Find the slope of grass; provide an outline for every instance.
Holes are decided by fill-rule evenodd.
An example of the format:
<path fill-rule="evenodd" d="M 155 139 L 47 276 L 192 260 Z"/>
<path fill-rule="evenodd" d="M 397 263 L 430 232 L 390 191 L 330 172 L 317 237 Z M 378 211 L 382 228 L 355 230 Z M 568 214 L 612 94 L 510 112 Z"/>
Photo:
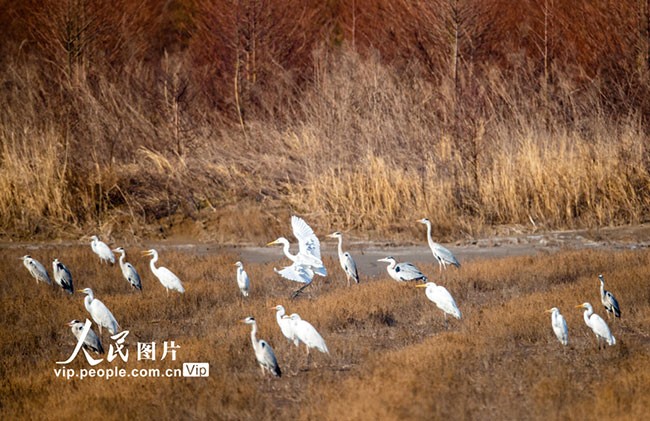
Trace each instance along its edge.
<path fill-rule="evenodd" d="M 98 417 L 257 419 L 283 418 L 314 419 L 488 419 L 580 419 L 590 415 L 642 420 L 650 402 L 644 387 L 650 378 L 648 355 L 650 253 L 646 250 L 626 251 L 561 251 L 556 254 L 463 262 L 462 270 L 449 270 L 440 277 L 433 262 L 419 262 L 422 269 L 450 290 L 463 312 L 463 320 L 450 320 L 449 329 L 445 329 L 441 312 L 413 285 L 400 285 L 383 275 L 348 289 L 334 259 L 325 258 L 331 276 L 316 280 L 304 296 L 292 301 L 287 297 L 296 286 L 273 273 L 271 264 L 245 264 L 253 283 L 250 299 L 241 299 L 235 282 L 235 255 L 217 254 L 200 255 L 169 249 L 161 250 L 161 264 L 175 271 L 183 281 L 188 293 L 167 295 L 133 246 L 129 258 L 143 276 L 143 293 L 132 291 L 116 267 L 102 265 L 86 245 L 56 250 L 52 247 L 1 250 L 0 325 L 2 414 L 6 419 Z M 86 317 L 82 294 L 70 295 L 32 280 L 18 257 L 27 252 L 48 266 L 55 256 L 71 268 L 77 289 L 89 285 L 130 333 L 126 342 L 131 354 L 128 363 L 103 361 L 99 367 L 176 368 L 183 362 L 209 362 L 209 378 L 60 379 L 54 375 L 55 362 L 67 358 L 76 343 L 65 322 Z M 607 285 L 622 305 L 623 318 L 608 322 L 618 343 L 600 352 L 576 305 L 589 300 L 604 317 L 599 298 L 597 274 L 604 273 Z M 320 331 L 332 353 L 328 356 L 313 351 L 310 360 L 283 337 L 269 308 L 282 303 L 289 313 L 297 312 Z M 250 345 L 250 327 L 240 322 L 248 314 L 257 317 L 259 336 L 273 345 L 283 372 L 282 379 L 262 379 Z M 156 342 L 159 347 L 168 339 L 180 345 L 177 361 L 136 361 L 136 342 Z M 553 335 L 545 308 L 559 306 L 569 325 L 570 345 L 563 348 Z M 81 355 L 69 367 L 89 368 Z"/>

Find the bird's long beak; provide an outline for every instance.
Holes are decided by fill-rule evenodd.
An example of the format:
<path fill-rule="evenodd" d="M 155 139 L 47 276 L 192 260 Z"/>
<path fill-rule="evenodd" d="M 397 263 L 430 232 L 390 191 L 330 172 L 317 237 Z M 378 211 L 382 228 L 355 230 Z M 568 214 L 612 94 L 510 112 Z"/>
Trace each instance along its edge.
<path fill-rule="evenodd" d="M 552 313 L 552 310 L 550 309 L 545 310 L 544 312 L 548 313 Z"/>
<path fill-rule="evenodd" d="M 579 304 L 581 305 L 576 305 L 575 308 L 584 308 L 583 304 Z"/>
<path fill-rule="evenodd" d="M 425 284 L 419 284 L 414 286 L 417 288 L 425 288 L 428 286 Z"/>
<path fill-rule="evenodd" d="M 147 256 L 151 255 L 151 253 L 148 249 L 147 251 L 142 252 L 142 256 Z"/>
<path fill-rule="evenodd" d="M 274 240 L 274 241 L 267 243 L 267 247 L 268 246 L 272 245 L 277 244 L 277 240 Z"/>

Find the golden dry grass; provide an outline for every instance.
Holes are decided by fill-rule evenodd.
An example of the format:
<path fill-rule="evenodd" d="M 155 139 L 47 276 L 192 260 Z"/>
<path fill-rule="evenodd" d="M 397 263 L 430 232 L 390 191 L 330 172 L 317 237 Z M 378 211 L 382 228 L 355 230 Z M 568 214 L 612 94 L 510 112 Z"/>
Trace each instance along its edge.
<path fill-rule="evenodd" d="M 143 294 L 132 291 L 116 268 L 100 264 L 87 245 L 66 247 L 8 248 L 0 250 L 3 277 L 0 282 L 1 410 L 4 419 L 108 418 L 293 419 L 579 419 L 590 417 L 619 417 L 623 419 L 645 419 L 650 400 L 645 390 L 650 378 L 649 356 L 650 292 L 646 284 L 650 270 L 649 250 L 623 251 L 562 251 L 554 254 L 463 262 L 462 270 L 447 270 L 441 282 L 451 291 L 464 314 L 461 321 L 453 320 L 445 331 L 442 315 L 421 291 L 380 276 L 348 289 L 334 259 L 325 258 L 331 276 L 316 281 L 304 296 L 292 301 L 287 298 L 295 285 L 274 275 L 271 264 L 245 264 L 252 280 L 251 297 L 241 300 L 235 280 L 234 254 L 203 254 L 161 248 L 161 264 L 174 270 L 183 280 L 188 293 L 167 295 L 132 245 L 129 258 L 143 275 Z M 27 252 L 48 266 L 56 256 L 71 268 L 77 289 L 88 285 L 109 306 L 124 329 L 131 331 L 126 340 L 132 356 L 127 363 L 103 361 L 100 366 L 175 368 L 183 362 L 209 362 L 210 378 L 66 379 L 54 377 L 55 362 L 67 358 L 75 343 L 65 321 L 86 318 L 81 293 L 71 297 L 52 287 L 35 283 L 17 258 Z M 575 305 L 590 300 L 600 315 L 605 315 L 598 301 L 598 273 L 604 273 L 608 287 L 622 304 L 623 318 L 609 323 L 618 343 L 600 352 Z M 270 307 L 279 303 L 311 322 L 323 334 L 331 353 L 328 357 L 314 351 L 311 362 L 282 336 Z M 281 379 L 263 379 L 252 353 L 248 327 L 239 321 L 249 314 L 257 317 L 261 336 L 273 345 L 284 373 Z M 135 342 L 174 340 L 180 347 L 177 361 L 136 362 Z M 559 306 L 569 325 L 570 345 L 563 348 L 553 336 L 546 308 Z M 423 262 L 419 265 L 434 279 L 439 279 L 437 265 Z M 80 357 L 69 366 L 79 369 L 88 364 Z"/>

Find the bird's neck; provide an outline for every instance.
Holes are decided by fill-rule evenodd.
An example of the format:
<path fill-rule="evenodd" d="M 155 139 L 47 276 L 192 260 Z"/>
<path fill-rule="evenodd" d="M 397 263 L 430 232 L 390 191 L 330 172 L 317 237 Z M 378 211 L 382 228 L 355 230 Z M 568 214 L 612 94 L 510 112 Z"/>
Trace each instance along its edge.
<path fill-rule="evenodd" d="M 257 341 L 256 337 L 257 329 L 256 323 L 252 325 L 251 336 L 251 340 L 254 347 L 255 349 L 257 346 Z"/>
<path fill-rule="evenodd" d="M 291 260 L 294 262 L 296 261 L 297 257 L 297 255 L 294 255 L 290 253 L 290 246 L 288 242 L 284 242 L 283 245 L 283 251 L 285 255 L 286 256 Z"/>
<path fill-rule="evenodd" d="M 342 243 L 342 237 L 338 237 L 338 253 L 340 257 L 343 256 Z"/>
<path fill-rule="evenodd" d="M 158 258 L 158 256 L 156 255 L 154 256 L 153 256 L 150 262 L 150 267 L 152 272 L 157 272 L 157 267 L 156 269 L 155 263 L 157 262 Z"/>
<path fill-rule="evenodd" d="M 282 317 L 283 316 L 287 313 L 286 312 L 281 310 L 278 310 L 276 313 L 276 319 L 279 325 L 281 323 Z"/>

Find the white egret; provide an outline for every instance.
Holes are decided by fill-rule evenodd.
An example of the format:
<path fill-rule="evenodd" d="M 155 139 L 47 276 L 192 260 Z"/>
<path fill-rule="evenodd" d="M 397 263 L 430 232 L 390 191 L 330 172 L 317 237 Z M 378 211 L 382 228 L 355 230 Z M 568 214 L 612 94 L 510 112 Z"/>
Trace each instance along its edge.
<path fill-rule="evenodd" d="M 84 300 L 85 307 L 91 316 L 94 322 L 99 326 L 100 335 L 103 327 L 107 328 L 112 335 L 116 334 L 119 329 L 119 325 L 115 318 L 111 312 L 102 301 L 95 299 L 92 289 L 86 288 L 79 291 L 87 295 Z"/>
<path fill-rule="evenodd" d="M 378 261 L 390 263 L 387 267 L 387 271 L 391 278 L 399 282 L 420 280 L 426 282 L 427 278 L 416 266 L 408 262 L 398 263 L 394 257 L 390 256 L 378 260 Z"/>
<path fill-rule="evenodd" d="M 251 335 L 251 339 L 256 358 L 262 370 L 262 374 L 264 377 L 266 371 L 268 371 L 277 377 L 281 377 L 281 370 L 279 366 L 274 352 L 270 345 L 265 341 L 261 339 L 257 340 L 256 336 L 257 328 L 256 320 L 250 316 L 243 320 L 244 323 L 252 325 Z"/>
<path fill-rule="evenodd" d="M 186 292 L 179 278 L 175 274 L 165 267 L 156 267 L 155 264 L 158 260 L 158 252 L 154 249 L 150 249 L 144 253 L 144 256 L 152 256 L 150 263 L 150 267 L 153 274 L 158 278 L 160 282 L 166 289 L 167 293 L 171 290 L 175 290 L 181 293 Z"/>
<path fill-rule="evenodd" d="M 119 260 L 120 267 L 122 272 L 123 276 L 131 286 L 141 291 L 142 289 L 141 283 L 141 279 L 138 273 L 134 267 L 131 263 L 125 261 L 126 252 L 123 247 L 119 247 L 113 250 L 113 251 L 121 254 Z"/>
<path fill-rule="evenodd" d="M 342 234 L 338 231 L 329 235 L 329 237 L 334 238 L 338 238 L 338 255 L 340 264 L 342 268 L 346 275 L 348 286 L 350 286 L 350 279 L 354 279 L 355 283 L 359 284 L 359 277 L 356 264 L 349 252 L 344 252 L 342 249 Z"/>
<path fill-rule="evenodd" d="M 91 238 L 92 242 L 91 243 L 91 247 L 93 252 L 98 255 L 101 261 L 105 261 L 111 264 L 111 265 L 115 263 L 115 257 L 113 253 L 107 244 L 99 240 L 97 236 L 93 235 Z"/>
<path fill-rule="evenodd" d="M 620 318 L 621 314 L 619 303 L 611 292 L 604 289 L 604 278 L 602 274 L 599 275 L 601 301 L 603 305 L 607 311 L 608 318 L 610 317 L 610 313 L 613 313 L 615 317 Z"/>
<path fill-rule="evenodd" d="M 291 221 L 293 234 L 298 239 L 299 245 L 299 251 L 295 256 L 289 252 L 290 244 L 286 238 L 280 237 L 266 245 L 282 244 L 284 254 L 294 263 L 290 266 L 285 267 L 281 270 L 273 269 L 279 274 L 287 279 L 304 284 L 305 285 L 293 293 L 294 298 L 305 288 L 311 284 L 314 275 L 326 276 L 327 272 L 321 259 L 320 244 L 318 239 L 311 228 L 307 225 L 305 221 L 296 216 L 292 216 Z"/>
<path fill-rule="evenodd" d="M 98 354 L 103 354 L 104 352 L 101 342 L 99 338 L 96 334 L 91 328 L 88 332 L 84 340 L 83 346 L 85 349 L 93 351 Z M 70 328 L 75 337 L 79 340 L 82 333 L 84 327 L 84 323 L 77 320 L 72 320 L 65 325 L 72 327 Z"/>
<path fill-rule="evenodd" d="M 298 314 L 294 313 L 290 316 L 291 324 L 292 322 L 291 330 L 294 336 L 294 344 L 298 345 L 300 341 L 305 344 L 307 353 L 309 355 L 310 348 L 314 348 L 320 351 L 320 352 L 329 354 L 325 341 L 315 328 L 310 323 L 305 320 L 302 320 Z M 297 344 L 296 338 L 299 342 Z"/>
<path fill-rule="evenodd" d="M 238 286 L 241 292 L 244 297 L 248 297 L 250 288 L 250 280 L 248 275 L 243 266 L 242 261 L 238 261 L 234 264 L 237 266 L 237 274 L 236 274 Z"/>
<path fill-rule="evenodd" d="M 293 328 L 293 324 L 289 316 L 287 316 L 285 308 L 281 305 L 279 305 L 270 308 L 273 310 L 276 310 L 276 319 L 282 333 L 289 341 L 293 342 L 297 347 L 299 344 L 299 339 L 294 335 Z"/>
<path fill-rule="evenodd" d="M 427 238 L 429 246 L 435 258 L 439 264 L 440 272 L 444 268 L 449 264 L 456 266 L 458 268 L 460 268 L 460 264 L 452 252 L 440 244 L 433 241 L 431 234 L 432 226 L 430 220 L 425 217 L 417 222 L 427 225 Z"/>
<path fill-rule="evenodd" d="M 30 273 L 36 280 L 37 285 L 39 281 L 47 284 L 51 286 L 51 281 L 46 269 L 40 262 L 34 259 L 30 255 L 26 255 L 20 258 L 23 262 L 24 265 Z"/>
<path fill-rule="evenodd" d="M 600 350 L 600 339 L 603 338 L 609 346 L 615 345 L 616 341 L 605 321 L 598 315 L 593 312 L 593 308 L 591 304 L 587 302 L 576 306 L 576 308 L 584 308 L 584 320 L 586 325 L 592 329 L 597 338 L 598 347 Z"/>
<path fill-rule="evenodd" d="M 568 330 L 566 322 L 564 318 L 557 307 L 553 307 L 545 312 L 551 313 L 551 320 L 552 328 L 557 338 L 563 346 L 568 344 Z"/>
<path fill-rule="evenodd" d="M 62 263 L 58 259 L 54 259 L 53 264 L 53 274 L 55 282 L 64 290 L 70 294 L 74 294 L 74 288 L 73 283 L 72 276 L 68 268 Z"/>
<path fill-rule="evenodd" d="M 417 288 L 426 288 L 425 293 L 426 297 L 436 305 L 443 312 L 445 320 L 445 326 L 447 326 L 447 313 L 457 319 L 461 319 L 461 313 L 453 297 L 445 287 L 437 285 L 433 282 L 427 282 L 423 284 L 416 285 Z"/>

